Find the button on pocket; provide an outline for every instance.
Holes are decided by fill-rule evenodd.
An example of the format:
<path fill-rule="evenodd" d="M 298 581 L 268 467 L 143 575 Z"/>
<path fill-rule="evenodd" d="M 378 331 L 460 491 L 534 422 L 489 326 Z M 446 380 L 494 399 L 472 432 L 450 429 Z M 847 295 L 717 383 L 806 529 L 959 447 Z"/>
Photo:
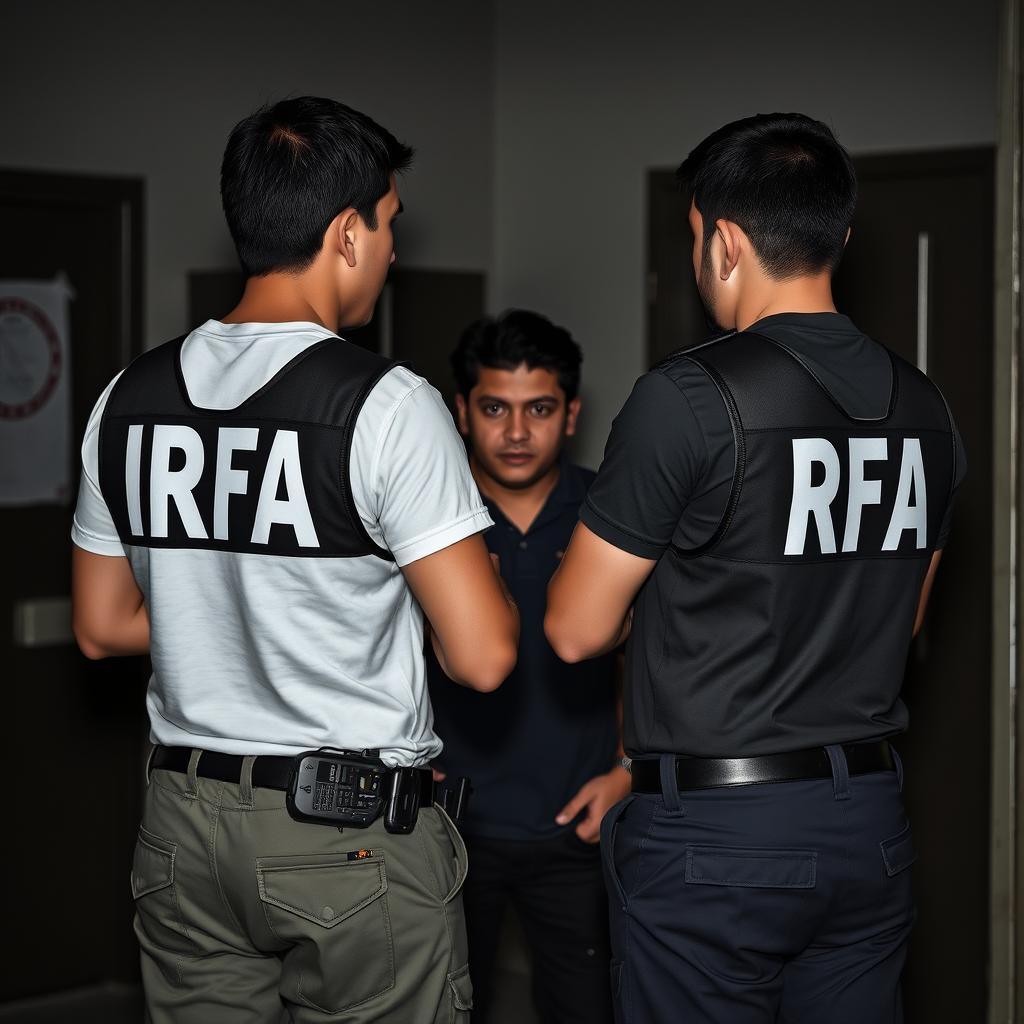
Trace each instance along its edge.
<path fill-rule="evenodd" d="M 799 850 L 687 846 L 685 876 L 686 883 L 706 885 L 759 888 L 806 889 L 815 888 L 817 852 L 809 850 Z"/>
<path fill-rule="evenodd" d="M 892 877 L 909 867 L 916 859 L 916 853 L 913 847 L 911 829 L 909 823 L 902 831 L 895 836 L 883 841 L 879 844 L 887 874 Z"/>
<path fill-rule="evenodd" d="M 388 991 L 395 983 L 392 935 L 386 895 L 388 886 L 384 857 L 374 856 L 349 861 L 345 855 L 261 858 L 256 861 L 258 889 L 270 929 L 288 946 L 283 955 L 281 988 L 286 997 L 331 1014 L 342 1012 Z"/>

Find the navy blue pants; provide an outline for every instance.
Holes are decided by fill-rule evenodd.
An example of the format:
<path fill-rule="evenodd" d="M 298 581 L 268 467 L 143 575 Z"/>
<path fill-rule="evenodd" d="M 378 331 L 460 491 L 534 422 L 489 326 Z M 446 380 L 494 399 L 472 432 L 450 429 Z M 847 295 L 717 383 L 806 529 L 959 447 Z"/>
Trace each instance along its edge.
<path fill-rule="evenodd" d="M 601 843 L 611 907 L 613 991 L 617 1024 L 896 1024 L 902 1020 L 899 980 L 914 915 L 909 867 L 915 856 L 896 771 L 849 777 L 841 747 L 829 748 L 835 778 L 679 793 L 665 783 L 672 779 L 671 758 L 662 758 L 662 795 L 632 794 L 610 811 L 603 822 Z"/>

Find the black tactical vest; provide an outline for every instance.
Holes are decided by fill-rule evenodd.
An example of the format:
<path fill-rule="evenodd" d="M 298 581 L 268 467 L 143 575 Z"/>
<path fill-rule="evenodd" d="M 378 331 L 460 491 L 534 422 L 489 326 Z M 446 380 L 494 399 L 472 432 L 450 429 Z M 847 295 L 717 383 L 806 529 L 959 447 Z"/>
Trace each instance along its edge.
<path fill-rule="evenodd" d="M 739 333 L 677 355 L 700 366 L 721 392 L 732 423 L 736 455 L 735 474 L 725 515 L 711 540 L 694 550 L 671 547 L 660 570 L 674 573 L 669 614 L 678 622 L 679 649 L 663 652 L 674 672 L 655 683 L 656 691 L 644 698 L 652 712 L 650 735 L 627 735 L 627 746 L 639 753 L 672 752 L 704 756 L 759 755 L 825 743 L 864 740 L 892 734 L 905 727 L 905 710 L 898 701 L 920 590 L 954 486 L 956 450 L 952 421 L 942 395 L 924 374 L 892 353 L 892 391 L 887 413 L 876 420 L 850 417 L 800 357 L 776 341 L 750 333 Z"/>
<path fill-rule="evenodd" d="M 320 341 L 297 355 L 268 382 L 233 410 L 201 410 L 190 402 L 180 368 L 182 337 L 144 353 L 127 367 L 110 394 L 101 421 L 99 440 L 99 485 L 123 544 L 131 546 L 198 549 L 306 557 L 392 556 L 372 540 L 362 524 L 351 493 L 348 468 L 356 418 L 371 388 L 395 363 L 335 337 Z"/>

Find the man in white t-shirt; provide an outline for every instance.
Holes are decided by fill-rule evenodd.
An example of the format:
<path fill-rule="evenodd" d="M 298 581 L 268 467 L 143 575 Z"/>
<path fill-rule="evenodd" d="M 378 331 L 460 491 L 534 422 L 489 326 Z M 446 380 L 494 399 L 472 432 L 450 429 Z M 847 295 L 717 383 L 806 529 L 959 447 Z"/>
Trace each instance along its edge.
<path fill-rule="evenodd" d="M 432 803 L 429 760 L 439 753 L 424 676 L 424 614 L 438 658 L 453 680 L 483 692 L 499 686 L 514 664 L 519 617 L 489 560 L 481 532 L 492 524 L 468 468 L 462 444 L 438 393 L 414 373 L 338 339 L 335 331 L 368 322 L 394 254 L 392 222 L 401 210 L 394 175 L 409 165 L 412 152 L 366 116 L 332 101 L 304 96 L 261 109 L 233 129 L 222 165 L 222 199 L 248 285 L 232 313 L 142 355 L 107 387 L 93 411 L 84 440 L 82 484 L 74 523 L 74 625 L 80 647 L 90 657 L 150 653 L 154 668 L 147 699 L 154 750 L 131 878 L 147 1005 L 153 1024 L 346 1020 L 416 1022 L 467 1019 L 471 1001 L 460 891 L 466 868 L 464 846 L 446 814 Z M 315 805 L 303 800 L 299 754 L 324 748 L 349 752 L 347 768 L 324 754 L 316 771 Z"/>

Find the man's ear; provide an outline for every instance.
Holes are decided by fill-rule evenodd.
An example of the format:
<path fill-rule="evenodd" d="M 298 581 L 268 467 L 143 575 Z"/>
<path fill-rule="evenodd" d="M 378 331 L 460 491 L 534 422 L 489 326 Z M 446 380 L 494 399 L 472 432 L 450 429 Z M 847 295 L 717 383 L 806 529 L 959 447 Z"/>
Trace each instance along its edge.
<path fill-rule="evenodd" d="M 459 392 L 455 397 L 456 414 L 457 424 L 459 430 L 463 437 L 468 437 L 469 432 L 468 415 L 468 409 L 465 397 Z"/>
<path fill-rule="evenodd" d="M 565 436 L 569 437 L 574 436 L 576 432 L 577 422 L 581 407 L 581 399 L 577 396 L 567 404 L 567 414 L 565 426 Z"/>
<path fill-rule="evenodd" d="M 339 253 L 350 268 L 354 268 L 357 262 L 356 257 L 356 237 L 359 219 L 358 212 L 353 208 L 348 208 L 340 212 L 332 223 L 329 234 L 333 234 L 335 244 Z"/>
<path fill-rule="evenodd" d="M 720 219 L 715 222 L 716 235 L 721 244 L 721 261 L 718 270 L 719 277 L 724 281 L 729 280 L 739 261 L 743 243 L 746 239 L 746 235 L 738 225 L 733 222 L 724 219 Z"/>

